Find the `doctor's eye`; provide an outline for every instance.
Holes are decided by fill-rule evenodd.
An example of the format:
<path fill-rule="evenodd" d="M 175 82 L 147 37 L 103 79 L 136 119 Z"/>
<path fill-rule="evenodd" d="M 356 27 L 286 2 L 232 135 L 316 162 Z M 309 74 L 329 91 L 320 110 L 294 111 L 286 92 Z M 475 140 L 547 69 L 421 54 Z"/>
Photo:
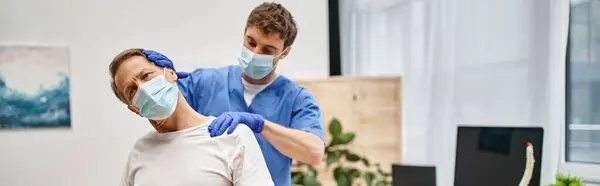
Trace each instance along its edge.
<path fill-rule="evenodd" d="M 247 45 L 253 48 L 256 47 L 257 43 L 256 45 L 256 42 L 249 38 L 246 40 Z"/>
<path fill-rule="evenodd" d="M 256 47 L 256 43 L 251 43 L 249 41 L 248 45 L 252 48 L 255 48 Z"/>

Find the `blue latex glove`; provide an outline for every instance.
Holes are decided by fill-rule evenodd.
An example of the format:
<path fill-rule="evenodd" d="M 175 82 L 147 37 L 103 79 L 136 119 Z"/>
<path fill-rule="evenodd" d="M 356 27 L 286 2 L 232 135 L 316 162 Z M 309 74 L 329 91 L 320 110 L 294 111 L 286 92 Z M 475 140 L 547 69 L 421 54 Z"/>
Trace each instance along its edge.
<path fill-rule="evenodd" d="M 243 112 L 225 112 L 212 121 L 208 127 L 208 131 L 210 132 L 211 137 L 219 136 L 223 134 L 226 129 L 228 134 L 231 134 L 239 124 L 244 124 L 248 126 L 253 132 L 258 133 L 262 131 L 265 120 L 261 115 Z"/>
<path fill-rule="evenodd" d="M 176 72 L 177 77 L 180 78 L 185 78 L 189 76 L 189 73 L 185 72 L 177 72 L 174 67 L 172 61 L 167 57 L 162 54 L 155 51 L 149 50 L 143 50 L 142 52 L 150 62 L 153 62 L 156 66 L 163 67 L 167 67 Z"/>

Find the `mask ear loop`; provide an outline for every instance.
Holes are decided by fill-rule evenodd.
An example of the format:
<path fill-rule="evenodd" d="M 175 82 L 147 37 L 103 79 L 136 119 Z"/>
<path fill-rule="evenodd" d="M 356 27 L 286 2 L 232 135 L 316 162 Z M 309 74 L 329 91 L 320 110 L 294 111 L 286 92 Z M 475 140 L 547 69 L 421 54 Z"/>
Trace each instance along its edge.
<path fill-rule="evenodd" d="M 283 60 L 281 57 L 289 47 L 287 48 L 285 48 L 281 53 L 276 56 L 274 56 L 273 61 L 276 59 L 279 61 Z M 274 69 L 276 68 L 278 63 L 274 65 L 273 68 Z"/>
<path fill-rule="evenodd" d="M 274 58 L 277 58 L 278 60 L 282 60 L 280 57 L 285 53 L 287 49 L 289 49 L 289 47 L 287 48 L 285 48 L 282 52 L 275 56 Z"/>

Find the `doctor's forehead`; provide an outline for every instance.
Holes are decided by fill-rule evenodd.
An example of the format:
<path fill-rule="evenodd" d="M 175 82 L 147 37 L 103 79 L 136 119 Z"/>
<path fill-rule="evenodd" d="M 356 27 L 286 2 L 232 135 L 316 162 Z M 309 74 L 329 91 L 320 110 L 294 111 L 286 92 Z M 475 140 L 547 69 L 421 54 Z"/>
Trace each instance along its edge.
<path fill-rule="evenodd" d="M 266 33 L 262 30 L 256 27 L 248 27 L 245 34 L 246 38 L 247 39 L 251 39 L 262 44 L 272 45 L 275 47 L 279 48 L 283 48 L 284 42 L 284 40 L 282 39 L 280 34 L 275 32 L 270 33 Z"/>

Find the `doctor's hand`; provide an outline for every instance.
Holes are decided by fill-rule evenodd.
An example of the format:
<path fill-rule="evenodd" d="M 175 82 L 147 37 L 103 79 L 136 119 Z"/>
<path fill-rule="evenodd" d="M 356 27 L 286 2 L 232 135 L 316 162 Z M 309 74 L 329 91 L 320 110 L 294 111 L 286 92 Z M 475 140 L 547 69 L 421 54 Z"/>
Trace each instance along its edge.
<path fill-rule="evenodd" d="M 142 53 L 146 56 L 147 60 L 153 63 L 157 66 L 170 68 L 171 70 L 175 71 L 178 78 L 185 78 L 189 76 L 189 73 L 185 72 L 177 72 L 174 67 L 173 63 L 169 58 L 162 54 L 152 50 L 143 50 Z"/>
<path fill-rule="evenodd" d="M 227 134 L 231 134 L 239 124 L 244 124 L 248 126 L 253 132 L 258 133 L 262 131 L 265 120 L 261 115 L 244 112 L 225 112 L 212 121 L 208 127 L 208 131 L 210 132 L 211 137 L 221 136 L 227 129 Z"/>

